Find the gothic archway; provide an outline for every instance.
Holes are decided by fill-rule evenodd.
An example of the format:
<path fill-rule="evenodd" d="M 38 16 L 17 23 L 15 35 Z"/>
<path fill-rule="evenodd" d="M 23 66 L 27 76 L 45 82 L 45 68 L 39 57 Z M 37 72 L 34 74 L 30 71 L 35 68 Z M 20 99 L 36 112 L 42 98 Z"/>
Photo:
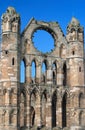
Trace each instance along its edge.
<path fill-rule="evenodd" d="M 66 111 L 67 107 L 67 94 L 66 92 L 63 96 L 62 103 L 62 128 L 63 128 L 67 126 L 67 119 L 66 116 L 67 118 L 66 113 L 67 109 Z"/>

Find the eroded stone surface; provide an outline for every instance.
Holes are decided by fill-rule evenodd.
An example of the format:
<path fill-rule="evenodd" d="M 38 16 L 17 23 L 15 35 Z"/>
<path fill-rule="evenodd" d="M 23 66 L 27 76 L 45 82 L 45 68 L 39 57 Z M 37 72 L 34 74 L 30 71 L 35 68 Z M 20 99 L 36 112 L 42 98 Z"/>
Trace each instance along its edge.
<path fill-rule="evenodd" d="M 27 26 L 24 30 L 22 34 L 20 34 L 20 17 L 17 13 L 13 7 L 9 7 L 6 12 L 6 13 L 2 15 L 2 42 L 0 58 L 0 130 L 29 130 L 27 129 L 34 130 L 40 129 L 45 130 L 62 130 L 60 129 L 67 130 L 85 130 L 85 79 L 84 77 L 85 73 L 84 50 L 84 36 L 83 38 L 84 33 L 83 28 L 77 19 L 73 18 L 72 19 L 67 28 L 67 35 L 65 36 L 62 31 L 58 23 L 56 22 L 48 22 L 38 21 L 33 18 L 30 21 Z M 49 53 L 42 53 L 35 48 L 32 42 L 32 34 L 38 29 L 45 30 L 51 34 L 55 40 L 55 48 Z M 25 79 L 24 83 L 20 83 L 20 62 L 23 61 L 25 65 Z M 33 79 L 31 75 L 32 65 L 33 60 L 35 62 L 36 70 L 36 75 Z M 42 66 L 43 62 L 46 66 L 46 69 L 44 73 L 42 73 Z"/>

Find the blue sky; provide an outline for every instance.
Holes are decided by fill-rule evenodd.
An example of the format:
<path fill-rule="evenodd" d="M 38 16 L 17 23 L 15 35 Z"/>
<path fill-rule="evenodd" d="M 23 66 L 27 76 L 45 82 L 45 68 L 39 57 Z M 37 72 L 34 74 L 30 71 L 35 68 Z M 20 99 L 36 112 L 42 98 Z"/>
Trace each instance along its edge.
<path fill-rule="evenodd" d="M 80 21 L 81 25 L 85 26 L 85 0 L 0 0 L 0 16 L 5 12 L 8 6 L 12 6 L 16 8 L 16 10 L 21 16 L 21 30 L 25 29 L 24 28 L 32 17 L 33 17 L 38 20 L 49 21 L 58 21 L 64 33 L 66 33 L 66 28 L 72 17 L 73 16 L 74 16 Z"/>

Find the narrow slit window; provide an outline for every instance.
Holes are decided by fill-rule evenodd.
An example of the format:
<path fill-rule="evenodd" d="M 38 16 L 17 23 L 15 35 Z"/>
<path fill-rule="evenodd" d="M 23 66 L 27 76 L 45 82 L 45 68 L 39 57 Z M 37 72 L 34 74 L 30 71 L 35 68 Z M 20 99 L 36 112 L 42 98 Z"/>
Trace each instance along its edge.
<path fill-rule="evenodd" d="M 79 72 L 81 72 L 81 67 L 79 67 Z"/>
<path fill-rule="evenodd" d="M 12 65 L 16 64 L 15 63 L 15 59 L 13 57 L 12 59 Z"/>
<path fill-rule="evenodd" d="M 75 55 L 75 51 L 72 51 L 72 54 Z"/>

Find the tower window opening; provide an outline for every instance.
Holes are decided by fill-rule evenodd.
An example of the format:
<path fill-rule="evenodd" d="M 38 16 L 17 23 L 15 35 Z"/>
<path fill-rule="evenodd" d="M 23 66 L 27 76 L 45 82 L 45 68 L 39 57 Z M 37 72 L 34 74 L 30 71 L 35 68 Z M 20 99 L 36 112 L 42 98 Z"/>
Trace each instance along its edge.
<path fill-rule="evenodd" d="M 16 64 L 15 63 L 15 59 L 13 57 L 12 59 L 12 65 Z"/>
<path fill-rule="evenodd" d="M 72 54 L 75 55 L 75 51 L 72 51 Z"/>
<path fill-rule="evenodd" d="M 5 54 L 8 54 L 8 50 L 7 51 L 6 49 Z"/>
<path fill-rule="evenodd" d="M 32 61 L 31 68 L 31 73 L 32 83 L 34 83 L 36 78 L 36 62 L 34 61 Z"/>
<path fill-rule="evenodd" d="M 79 72 L 81 72 L 81 67 L 79 67 Z"/>

